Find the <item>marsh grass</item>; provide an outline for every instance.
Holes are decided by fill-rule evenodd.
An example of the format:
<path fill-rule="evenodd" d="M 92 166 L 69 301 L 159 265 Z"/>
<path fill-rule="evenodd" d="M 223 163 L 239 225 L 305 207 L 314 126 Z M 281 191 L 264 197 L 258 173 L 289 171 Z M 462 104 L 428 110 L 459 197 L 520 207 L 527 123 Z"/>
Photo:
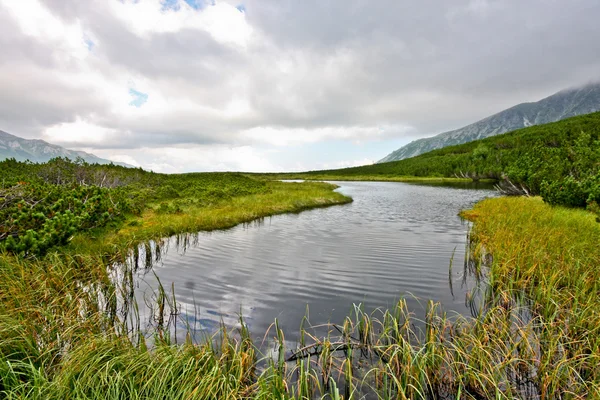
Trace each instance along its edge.
<path fill-rule="evenodd" d="M 161 287 L 154 299 L 157 317 L 152 345 L 148 346 L 146 332 L 141 332 L 138 304 L 118 300 L 133 294 L 133 269 L 115 273 L 113 266 L 131 257 L 148 269 L 160 254 L 161 239 L 172 234 L 205 230 L 224 229 L 262 217 L 288 212 L 299 212 L 309 208 L 345 203 L 352 200 L 334 191 L 335 185 L 319 183 L 287 184 L 270 181 L 266 189 L 257 193 L 201 204 L 189 199 L 177 200 L 182 213 L 165 213 L 160 211 L 160 204 L 150 205 L 141 216 L 130 219 L 118 227 L 92 231 L 75 236 L 69 245 L 38 259 L 31 257 L 26 259 L 6 253 L 0 254 L 0 397 L 50 399 L 89 398 L 238 398 L 256 392 L 254 374 L 256 357 L 243 321 L 233 337 L 222 327 L 219 340 L 211 337 L 206 342 L 173 346 L 167 320 L 162 317 L 176 308 L 176 300 Z M 146 251 L 137 252 L 139 244 L 146 247 Z"/>
<path fill-rule="evenodd" d="M 462 215 L 476 221 L 471 236 L 469 271 L 485 279 L 484 293 L 478 305 L 473 305 L 474 318 L 447 316 L 437 303 L 429 302 L 424 317 L 420 319 L 409 311 L 404 300 L 400 300 L 395 308 L 366 315 L 358 305 L 341 327 L 333 325 L 327 338 L 314 338 L 293 350 L 288 361 L 297 365 L 288 375 L 296 397 L 329 397 L 327 382 L 330 377 L 343 390 L 344 398 L 360 398 L 367 392 L 376 398 L 521 399 L 577 399 L 600 398 L 600 314 L 597 300 L 599 291 L 600 227 L 591 213 L 579 210 L 550 207 L 537 198 L 502 198 L 486 200 Z M 311 396 L 307 396 L 303 387 L 313 389 Z M 295 371 L 312 367 L 299 374 Z"/>
<path fill-rule="evenodd" d="M 7 398 L 59 399 L 102 398 L 131 399 L 167 398 L 172 399 L 254 398 L 263 399 L 311 398 L 344 399 L 369 397 L 384 399 L 600 399 L 600 309 L 598 305 L 600 249 L 600 226 L 592 214 L 579 210 L 553 208 L 534 198 L 503 198 L 486 200 L 462 215 L 474 221 L 467 270 L 487 279 L 479 303 L 471 299 L 474 317 L 449 316 L 435 303 L 430 301 L 421 317 L 410 311 L 402 298 L 393 308 L 366 313 L 359 304 L 341 324 L 329 324 L 327 337 L 314 336 L 307 318 L 301 324 L 300 342 L 287 348 L 284 332 L 276 321 L 264 337 L 276 346 L 273 352 L 262 353 L 242 320 L 235 328 L 225 326 L 200 344 L 189 339 L 175 346 L 165 315 L 179 318 L 173 290 L 160 289 L 154 299 L 156 325 L 150 342 L 146 333 L 137 335 L 139 310 L 130 305 L 128 323 L 124 326 L 117 297 L 131 289 L 131 274 L 121 273 L 121 287 L 106 272 L 117 252 L 134 259 L 139 268 L 149 268 L 161 252 L 159 240 L 136 255 L 131 248 L 171 230 L 195 230 L 203 222 L 212 227 L 235 222 L 224 203 L 209 214 L 189 209 L 193 222 L 186 222 L 176 214 L 145 214 L 142 223 L 120 232 L 101 232 L 94 246 L 77 237 L 67 253 L 52 253 L 40 260 L 25 260 L 6 254 L 0 254 L 0 394 Z M 235 217 L 244 222 L 256 209 L 249 205 Z M 282 212 L 281 203 L 264 201 L 269 212 Z M 300 208 L 309 206 L 299 196 L 285 204 Z"/>

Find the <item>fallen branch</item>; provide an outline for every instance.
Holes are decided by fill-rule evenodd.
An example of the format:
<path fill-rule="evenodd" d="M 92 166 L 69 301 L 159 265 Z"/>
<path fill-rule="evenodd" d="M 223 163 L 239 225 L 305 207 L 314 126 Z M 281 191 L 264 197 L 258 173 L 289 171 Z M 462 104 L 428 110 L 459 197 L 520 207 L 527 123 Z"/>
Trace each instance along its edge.
<path fill-rule="evenodd" d="M 311 345 L 306 346 L 296 351 L 296 352 L 286 359 L 286 362 L 295 361 L 299 359 L 320 355 L 324 351 L 320 347 L 326 344 L 322 342 L 318 342 Z M 331 350 L 332 352 L 341 351 L 345 351 L 351 349 L 364 348 L 365 346 L 360 343 L 336 342 L 330 342 L 329 345 L 333 347 Z M 308 350 L 315 349 L 311 352 Z"/>

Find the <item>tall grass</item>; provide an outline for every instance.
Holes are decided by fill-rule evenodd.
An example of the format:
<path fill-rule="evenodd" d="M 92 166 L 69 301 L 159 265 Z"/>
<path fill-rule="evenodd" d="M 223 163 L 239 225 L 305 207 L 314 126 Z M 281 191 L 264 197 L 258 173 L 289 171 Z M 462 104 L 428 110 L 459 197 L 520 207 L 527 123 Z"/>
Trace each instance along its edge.
<path fill-rule="evenodd" d="M 163 290 L 155 299 L 158 319 L 151 347 L 146 344 L 146 337 L 140 329 L 139 314 L 135 302 L 119 302 L 126 293 L 132 294 L 133 279 L 131 270 L 120 274 L 112 268 L 115 262 L 124 261 L 130 256 L 138 259 L 138 244 L 161 238 L 175 233 L 222 229 L 270 215 L 347 202 L 352 200 L 334 191 L 335 186 L 321 183 L 289 184 L 269 182 L 266 191 L 215 202 L 207 205 L 179 199 L 185 208 L 176 214 L 161 213 L 158 205 L 149 207 L 140 218 L 115 228 L 94 231 L 74 237 L 69 245 L 38 259 L 26 259 L 5 253 L 0 254 L 0 397 L 21 398 L 237 398 L 256 391 L 257 384 L 254 375 L 256 358 L 246 328 L 231 336 L 223 329 L 219 340 L 212 338 L 203 343 L 178 347 L 171 344 L 168 321 L 160 320 L 164 314 L 177 305 Z M 148 268 L 161 253 L 160 248 L 144 252 L 142 263 Z"/>
<path fill-rule="evenodd" d="M 321 386 L 313 385 L 313 396 L 327 395 L 324 383 L 332 370 L 337 372 L 337 380 L 344 388 L 345 398 L 358 398 L 366 392 L 379 398 L 528 399 L 577 399 L 600 398 L 600 307 L 598 303 L 600 248 L 600 226 L 593 215 L 584 211 L 551 207 L 534 198 L 501 198 L 483 201 L 463 215 L 475 221 L 471 239 L 469 268 L 476 274 L 486 273 L 485 292 L 473 318 L 449 317 L 435 303 L 429 302 L 424 318 L 420 319 L 407 310 L 406 301 L 400 300 L 395 308 L 366 315 L 358 306 L 342 327 L 336 327 L 337 337 L 313 338 L 312 343 L 294 351 L 289 361 L 305 360 L 299 367 L 312 366 L 312 372 L 289 374 L 287 379 L 299 387 L 321 375 Z"/>
<path fill-rule="evenodd" d="M 120 275 L 124 287 L 120 289 L 106 272 L 113 259 L 105 256 L 110 244 L 120 251 L 120 246 L 159 232 L 151 228 L 104 241 L 101 245 L 72 248 L 103 249 L 99 252 L 52 254 L 41 260 L 25 260 L 5 254 L 0 255 L 0 397 L 46 399 L 114 398 L 129 399 L 256 398 L 260 399 L 315 398 L 338 399 L 361 398 L 367 394 L 379 399 L 573 399 L 600 398 L 600 312 L 599 299 L 600 226 L 592 215 L 584 211 L 549 207 L 538 199 L 524 198 L 487 199 L 462 215 L 475 222 L 470 238 L 471 272 L 485 277 L 484 293 L 478 304 L 472 298 L 474 317 L 448 316 L 435 302 L 429 302 L 424 315 L 416 316 L 402 299 L 393 308 L 366 314 L 358 304 L 341 325 L 329 324 L 327 337 L 314 337 L 307 321 L 302 321 L 300 342 L 290 347 L 277 321 L 266 335 L 275 345 L 273 353 L 261 354 L 242 320 L 236 330 L 223 326 L 217 334 L 201 343 L 173 344 L 167 320 L 157 326 L 150 343 L 135 324 L 121 325 L 117 299 L 130 285 L 126 274 Z M 168 315 L 178 305 L 165 289 L 155 297 L 159 313 Z M 150 265 L 161 249 L 151 249 L 137 256 L 141 266 Z M 130 309 L 131 322 L 136 320 L 135 308 Z"/>

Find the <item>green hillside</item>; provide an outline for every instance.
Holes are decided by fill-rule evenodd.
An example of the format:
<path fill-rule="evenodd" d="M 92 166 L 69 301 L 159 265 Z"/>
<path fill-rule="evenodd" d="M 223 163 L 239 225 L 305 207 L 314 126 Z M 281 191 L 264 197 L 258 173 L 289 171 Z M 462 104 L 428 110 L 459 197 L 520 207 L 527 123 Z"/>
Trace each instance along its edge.
<path fill-rule="evenodd" d="M 312 171 L 300 174 L 279 175 L 286 178 L 364 180 L 386 180 L 402 177 L 456 177 L 498 180 L 507 191 L 536 195 L 540 194 L 548 203 L 580 207 L 600 199 L 600 113 L 593 113 L 553 123 L 526 128 L 476 141 L 432 151 L 413 158 L 392 162 L 334 170 Z"/>
<path fill-rule="evenodd" d="M 378 162 L 386 162 L 402 160 L 452 145 L 456 145 L 528 127 L 555 122 L 571 117 L 600 111 L 600 83 L 593 83 L 582 87 L 567 89 L 534 103 L 522 103 L 459 129 L 439 134 L 435 136 L 416 140 L 398 149 Z"/>

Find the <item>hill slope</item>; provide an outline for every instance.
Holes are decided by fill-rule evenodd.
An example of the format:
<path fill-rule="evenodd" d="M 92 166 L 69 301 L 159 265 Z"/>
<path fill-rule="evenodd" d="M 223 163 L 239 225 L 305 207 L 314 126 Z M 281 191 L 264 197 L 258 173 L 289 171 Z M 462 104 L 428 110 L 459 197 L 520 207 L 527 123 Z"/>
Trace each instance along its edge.
<path fill-rule="evenodd" d="M 281 178 L 292 178 L 333 180 L 337 179 L 352 180 L 384 180 L 391 177 L 468 177 L 474 179 L 490 178 L 499 180 L 509 188 L 519 192 L 531 194 L 541 194 L 548 203 L 584 207 L 589 202 L 600 202 L 600 111 L 549 124 L 531 127 L 459 145 L 447 147 L 404 160 L 336 170 L 314 171 L 297 174 L 279 174 Z"/>
<path fill-rule="evenodd" d="M 400 160 L 416 156 L 430 151 L 448 146 L 464 143 L 500 134 L 520 128 L 548 123 L 579 115 L 600 111 L 600 82 L 575 89 L 564 90 L 537 102 L 520 104 L 467 126 L 459 129 L 443 133 L 433 137 L 416 140 L 397 150 L 382 159 L 378 163 Z"/>
<path fill-rule="evenodd" d="M 81 151 L 70 150 L 63 147 L 46 142 L 42 140 L 30 140 L 19 137 L 0 130 L 0 160 L 10 158 L 14 158 L 18 161 L 24 161 L 28 160 L 39 163 L 48 161 L 53 158 L 59 157 L 68 158 L 75 161 L 79 156 L 90 164 L 107 164 L 111 163 L 127 167 L 131 167 L 131 165 L 112 161 L 100 158 L 92 154 Z"/>

